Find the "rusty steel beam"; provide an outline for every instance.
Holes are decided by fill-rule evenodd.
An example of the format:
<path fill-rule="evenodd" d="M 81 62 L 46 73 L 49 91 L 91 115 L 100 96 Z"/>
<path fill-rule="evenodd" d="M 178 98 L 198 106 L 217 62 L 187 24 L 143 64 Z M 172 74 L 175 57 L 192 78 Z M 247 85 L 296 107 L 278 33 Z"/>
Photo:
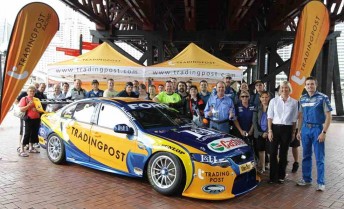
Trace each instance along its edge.
<path fill-rule="evenodd" d="M 74 10 L 82 14 L 88 18 L 91 21 L 95 23 L 99 26 L 104 28 L 108 28 L 109 26 L 109 20 L 106 15 L 108 11 L 104 9 L 108 7 L 103 5 L 103 9 L 99 12 L 96 5 L 100 2 L 100 6 L 105 1 L 108 5 L 109 0 L 103 1 L 97 1 L 99 0 L 93 1 L 89 0 L 89 1 L 82 0 L 82 4 L 78 1 L 72 0 L 59 0 L 61 1 L 72 8 Z"/>
<path fill-rule="evenodd" d="M 286 1 L 284 5 L 278 4 L 276 4 L 272 5 L 271 9 L 271 13 L 270 13 L 268 18 L 268 22 L 270 22 L 270 29 L 273 30 L 277 30 L 284 29 L 288 26 L 286 25 L 290 22 L 287 20 L 294 19 L 299 15 L 303 8 L 309 1 L 310 0 L 295 0 L 290 2 Z M 280 10 L 283 9 L 282 11 Z"/>
<path fill-rule="evenodd" d="M 195 0 L 184 0 L 185 10 L 185 16 L 184 20 L 185 30 L 188 31 L 194 31 L 196 30 L 196 26 L 195 7 Z"/>

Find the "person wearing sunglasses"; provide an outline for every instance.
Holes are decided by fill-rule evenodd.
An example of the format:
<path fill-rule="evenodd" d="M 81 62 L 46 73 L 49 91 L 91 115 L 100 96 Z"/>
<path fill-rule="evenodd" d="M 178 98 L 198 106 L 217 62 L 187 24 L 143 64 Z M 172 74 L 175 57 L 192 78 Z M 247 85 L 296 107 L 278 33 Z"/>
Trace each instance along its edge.
<path fill-rule="evenodd" d="M 255 107 L 254 106 L 249 104 L 249 100 L 250 96 L 248 91 L 242 91 L 239 96 L 240 100 L 236 106 L 236 110 L 237 116 L 236 120 L 234 120 L 234 124 L 236 128 L 236 135 L 239 137 L 249 137 L 246 139 L 249 139 L 248 144 L 252 144 L 253 127 L 252 122 L 253 112 Z"/>

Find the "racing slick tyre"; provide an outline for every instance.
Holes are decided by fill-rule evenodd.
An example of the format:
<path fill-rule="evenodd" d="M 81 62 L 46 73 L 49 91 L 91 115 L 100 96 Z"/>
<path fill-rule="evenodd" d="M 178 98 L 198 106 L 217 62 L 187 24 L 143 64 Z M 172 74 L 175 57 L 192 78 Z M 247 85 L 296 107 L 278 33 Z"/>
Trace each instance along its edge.
<path fill-rule="evenodd" d="M 55 134 L 51 134 L 48 138 L 47 143 L 47 154 L 50 161 L 56 164 L 62 164 L 66 162 L 65 152 L 65 148 L 63 140 Z"/>
<path fill-rule="evenodd" d="M 172 154 L 167 152 L 160 152 L 154 155 L 153 155 L 149 162 L 147 169 L 147 176 L 150 183 L 156 191 L 162 194 L 167 195 L 173 195 L 181 193 L 185 185 L 185 174 L 183 166 L 179 158 Z"/>

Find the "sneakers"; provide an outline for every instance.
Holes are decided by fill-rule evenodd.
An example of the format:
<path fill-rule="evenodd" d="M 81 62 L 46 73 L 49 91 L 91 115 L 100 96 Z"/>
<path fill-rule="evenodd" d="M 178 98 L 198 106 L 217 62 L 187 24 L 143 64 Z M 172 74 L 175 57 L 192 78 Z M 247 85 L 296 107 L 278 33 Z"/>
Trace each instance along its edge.
<path fill-rule="evenodd" d="M 325 185 L 319 184 L 318 183 L 317 191 L 325 191 Z"/>
<path fill-rule="evenodd" d="M 305 182 L 305 180 L 304 179 L 300 179 L 296 184 L 299 186 L 302 186 L 311 185 L 311 182 Z"/>
<path fill-rule="evenodd" d="M 299 167 L 299 163 L 298 162 L 294 162 L 292 168 L 292 173 L 296 173 Z"/>

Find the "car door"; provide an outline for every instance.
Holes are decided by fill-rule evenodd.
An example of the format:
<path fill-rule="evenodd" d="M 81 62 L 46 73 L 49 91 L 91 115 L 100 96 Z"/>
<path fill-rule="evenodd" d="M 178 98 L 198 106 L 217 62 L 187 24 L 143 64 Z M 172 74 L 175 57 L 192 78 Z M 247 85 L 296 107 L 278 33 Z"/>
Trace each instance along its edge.
<path fill-rule="evenodd" d="M 97 103 L 93 102 L 82 102 L 77 104 L 73 113 L 72 118 L 65 122 L 64 126 L 62 127 L 63 133 L 68 135 L 69 141 L 66 145 L 66 150 L 67 158 L 71 158 L 78 161 L 89 162 L 90 148 L 89 149 L 90 137 L 90 132 L 92 125 L 91 121 L 93 116 L 95 112 Z"/>
<path fill-rule="evenodd" d="M 101 104 L 99 110 L 97 123 L 93 125 L 90 134 L 91 139 L 90 142 L 90 152 L 91 162 L 95 163 L 99 163 L 110 167 L 123 172 L 128 172 L 128 167 L 126 161 L 127 161 L 128 153 L 136 147 L 136 141 L 137 131 L 135 127 L 129 117 L 122 110 L 115 106 L 110 104 Z M 134 134 L 130 135 L 122 133 L 118 133 L 114 132 L 114 127 L 119 124 L 125 124 L 134 129 Z"/>

